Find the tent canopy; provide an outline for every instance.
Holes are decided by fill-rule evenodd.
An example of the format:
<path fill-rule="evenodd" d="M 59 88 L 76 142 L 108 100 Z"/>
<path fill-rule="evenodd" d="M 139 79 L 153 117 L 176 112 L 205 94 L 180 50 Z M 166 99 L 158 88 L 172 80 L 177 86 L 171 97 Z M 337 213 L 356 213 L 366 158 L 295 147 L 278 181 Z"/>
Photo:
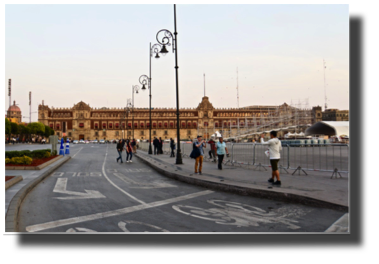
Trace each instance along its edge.
<path fill-rule="evenodd" d="M 349 121 L 321 121 L 316 123 L 310 127 L 306 129 L 305 134 L 306 135 L 327 135 L 331 136 L 335 135 L 338 136 L 345 135 L 349 136 Z"/>
<path fill-rule="evenodd" d="M 222 136 L 219 132 L 220 131 L 216 131 L 215 133 L 211 135 L 211 137 L 215 137 L 218 138 Z"/>

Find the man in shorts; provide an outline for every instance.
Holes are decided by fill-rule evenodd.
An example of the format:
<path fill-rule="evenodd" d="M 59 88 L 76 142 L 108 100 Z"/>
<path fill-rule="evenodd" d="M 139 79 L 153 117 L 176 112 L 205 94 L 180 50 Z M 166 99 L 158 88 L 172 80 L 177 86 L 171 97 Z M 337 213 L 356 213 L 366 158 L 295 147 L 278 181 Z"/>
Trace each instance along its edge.
<path fill-rule="evenodd" d="M 277 137 L 277 132 L 275 131 L 271 131 L 270 134 L 270 140 L 266 142 L 264 142 L 264 136 L 262 133 L 261 138 L 261 143 L 268 146 L 270 158 L 270 161 L 272 169 L 272 177 L 267 181 L 275 185 L 280 186 L 281 182 L 278 168 L 278 164 L 280 159 L 280 151 L 282 150 L 282 146 L 280 141 Z M 275 178 L 275 176 L 277 180 L 278 181 L 274 182 Z"/>

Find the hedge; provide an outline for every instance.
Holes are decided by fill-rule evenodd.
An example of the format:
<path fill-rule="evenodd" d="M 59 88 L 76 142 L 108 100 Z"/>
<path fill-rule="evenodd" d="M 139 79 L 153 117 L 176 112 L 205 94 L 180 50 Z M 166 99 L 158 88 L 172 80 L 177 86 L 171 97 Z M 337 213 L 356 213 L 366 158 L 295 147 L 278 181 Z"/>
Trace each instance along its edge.
<path fill-rule="evenodd" d="M 52 153 L 50 149 L 43 149 L 41 150 L 36 150 L 32 151 L 28 150 L 18 151 L 5 151 L 5 157 L 11 159 L 15 157 L 22 157 L 26 156 L 32 158 L 42 158 L 50 156 L 50 155 L 47 156 L 46 152 Z"/>
<path fill-rule="evenodd" d="M 30 165 L 32 162 L 32 158 L 31 158 L 27 156 L 22 156 L 24 157 L 14 157 L 10 159 L 8 158 L 5 159 L 6 164 L 10 164 L 8 163 L 15 164 L 21 164 Z"/>

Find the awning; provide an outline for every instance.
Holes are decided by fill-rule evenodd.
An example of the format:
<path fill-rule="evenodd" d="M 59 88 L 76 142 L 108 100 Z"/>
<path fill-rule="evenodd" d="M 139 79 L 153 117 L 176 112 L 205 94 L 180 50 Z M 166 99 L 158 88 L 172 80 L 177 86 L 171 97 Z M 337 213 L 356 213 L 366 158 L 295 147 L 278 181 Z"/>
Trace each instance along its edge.
<path fill-rule="evenodd" d="M 350 136 L 349 135 L 349 121 L 320 121 L 305 130 L 305 134 L 306 136 L 313 135 L 327 135 L 331 136 L 335 135 L 338 137 L 342 135 Z"/>

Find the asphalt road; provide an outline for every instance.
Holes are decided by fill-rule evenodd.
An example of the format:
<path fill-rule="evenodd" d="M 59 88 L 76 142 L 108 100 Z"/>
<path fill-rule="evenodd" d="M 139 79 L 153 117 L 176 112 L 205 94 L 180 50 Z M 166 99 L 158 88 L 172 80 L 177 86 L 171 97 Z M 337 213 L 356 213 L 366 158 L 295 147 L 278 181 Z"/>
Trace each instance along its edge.
<path fill-rule="evenodd" d="M 141 232 L 257 232 L 323 232 L 345 213 L 331 210 L 256 198 L 209 190 L 170 179 L 154 171 L 147 165 L 134 158 L 132 163 L 125 163 L 125 153 L 123 153 L 124 163 L 116 163 L 117 153 L 115 144 L 88 144 L 84 145 L 70 145 L 72 158 L 53 173 L 30 192 L 25 199 L 21 207 L 19 224 L 21 232 Z"/>

